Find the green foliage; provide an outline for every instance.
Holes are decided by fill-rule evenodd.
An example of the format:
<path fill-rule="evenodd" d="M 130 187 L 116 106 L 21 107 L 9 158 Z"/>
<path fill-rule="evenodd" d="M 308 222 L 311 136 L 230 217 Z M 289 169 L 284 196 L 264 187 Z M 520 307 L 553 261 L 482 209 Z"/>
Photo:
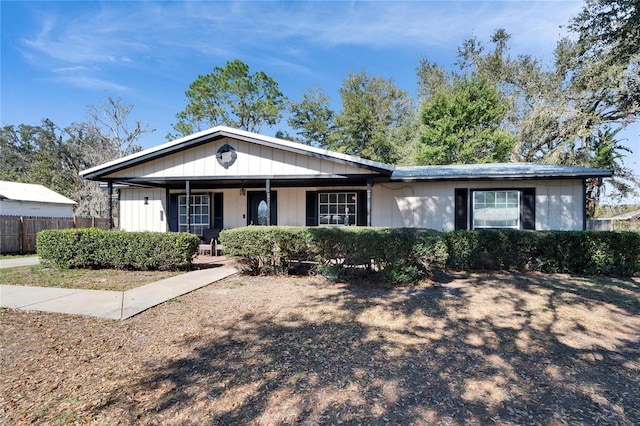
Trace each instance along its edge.
<path fill-rule="evenodd" d="M 473 73 L 471 76 L 454 79 L 449 87 L 441 87 L 425 100 L 422 107 L 422 131 L 415 155 L 417 164 L 422 165 L 457 164 L 504 162 L 508 160 L 515 143 L 515 136 L 501 127 L 508 106 L 496 88 L 495 84 Z"/>
<path fill-rule="evenodd" d="M 364 70 L 357 74 L 349 73 L 340 90 L 342 101 L 342 111 L 335 119 L 335 130 L 327 143 L 328 148 L 344 153 L 391 164 L 396 163 L 399 159 L 397 149 L 404 142 L 397 137 L 403 133 L 397 131 L 412 118 L 413 102 L 407 93 L 396 87 L 392 79 L 387 80 L 379 76 L 369 76 Z"/>
<path fill-rule="evenodd" d="M 96 106 L 88 106 L 89 118 L 87 122 L 77 123 L 61 128 L 48 119 L 44 119 L 40 125 L 34 126 L 23 124 L 17 126 L 9 125 L 0 129 L 0 179 L 42 185 L 78 202 L 74 214 L 82 216 L 105 216 L 109 199 L 105 191 L 99 187 L 98 183 L 85 180 L 79 176 L 79 172 L 110 160 L 139 151 L 141 148 L 136 142 L 141 135 L 153 131 L 142 126 L 139 122 L 131 123 L 129 117 L 134 105 L 125 105 L 121 99 L 108 97 L 106 101 Z"/>
<path fill-rule="evenodd" d="M 591 57 L 595 56 L 605 59 L 605 63 L 618 63 L 627 64 L 637 60 L 638 51 L 637 47 L 640 43 L 640 6 L 636 0 L 587 0 L 581 12 L 572 21 L 569 27 L 577 36 L 581 49 L 580 53 L 582 57 Z"/>
<path fill-rule="evenodd" d="M 440 232 L 427 230 L 357 227 L 336 228 L 332 227 L 249 227 L 221 231 L 220 239 L 228 255 L 235 256 L 245 271 L 254 274 L 287 273 L 289 260 L 317 260 L 319 273 L 344 274 L 360 272 L 376 274 L 385 281 L 394 284 L 415 282 L 444 269 L 447 257 L 446 244 Z"/>
<path fill-rule="evenodd" d="M 309 90 L 303 94 L 303 98 L 300 102 L 296 101 L 291 101 L 289 105 L 289 110 L 291 115 L 287 122 L 292 129 L 298 129 L 297 134 L 302 138 L 302 142 L 308 145 L 323 147 L 327 146 L 330 137 L 333 130 L 335 113 L 330 107 L 330 98 L 323 94 L 319 88 L 315 91 Z"/>
<path fill-rule="evenodd" d="M 445 234 L 450 256 L 448 266 L 456 269 L 523 270 L 595 275 L 630 276 L 640 270 L 640 233 L 632 232 L 541 231 L 495 230 L 468 231 L 449 232 Z"/>
<path fill-rule="evenodd" d="M 264 274 L 282 274 L 288 271 L 288 260 L 296 259 L 303 260 L 308 256 L 308 235 L 303 227 L 272 227 L 250 226 L 249 227 L 224 230 L 220 233 L 220 240 L 225 249 L 225 255 L 236 257 L 239 265 L 245 272 L 255 275 Z"/>
<path fill-rule="evenodd" d="M 629 0 L 589 0 L 580 15 L 574 19 L 569 27 L 578 37 L 568 37 L 559 41 L 555 50 L 555 62 L 550 68 L 530 55 L 520 55 L 514 58 L 509 55 L 507 46 L 510 36 L 504 29 L 497 30 L 490 39 L 493 49 L 488 50 L 475 38 L 467 40 L 459 50 L 461 70 L 481 74 L 496 84 L 509 106 L 504 122 L 518 137 L 510 158 L 517 161 L 565 164 L 589 167 L 605 167 L 615 170 L 613 181 L 615 192 L 622 197 L 633 193 L 639 182 L 630 169 L 623 166 L 622 159 L 627 149 L 614 138 L 617 132 L 636 120 L 640 111 L 640 55 L 636 46 L 640 33 L 638 8 Z M 590 214 L 598 198 L 603 182 L 598 180 L 589 184 Z"/>
<path fill-rule="evenodd" d="M 552 273 L 556 272 L 592 275 L 630 276 L 640 271 L 640 233 L 634 232 L 534 231 L 508 230 L 457 231 L 445 233 L 424 229 L 401 228 L 341 227 L 247 227 L 222 231 L 220 238 L 228 255 L 234 256 L 245 271 L 254 274 L 287 274 L 289 261 L 315 260 L 318 264 L 318 272 L 346 277 L 356 274 L 367 274 L 392 285 L 417 282 L 447 267 L 457 269 L 537 271 Z"/>
<path fill-rule="evenodd" d="M 188 269 L 191 264 L 191 259 L 197 252 L 199 241 L 196 235 L 185 233 L 130 232 L 100 230 L 95 228 L 82 229 L 45 230 L 38 233 L 36 237 L 36 245 L 37 253 L 43 263 L 53 265 L 62 268 L 82 268 L 99 269 L 108 268 L 132 270 L 171 270 Z"/>
<path fill-rule="evenodd" d="M 265 73 L 261 71 L 249 75 L 249 66 L 237 59 L 229 62 L 223 67 L 215 67 L 212 73 L 198 76 L 185 93 L 188 99 L 188 103 L 185 109 L 177 115 L 178 121 L 173 127 L 178 132 L 178 136 L 185 136 L 218 125 L 226 125 L 232 127 L 254 132 L 258 132 L 263 124 L 272 125 L 276 124 L 285 106 L 286 97 L 279 91 L 277 82 Z M 177 135 L 168 135 L 168 138 L 173 138 Z"/>

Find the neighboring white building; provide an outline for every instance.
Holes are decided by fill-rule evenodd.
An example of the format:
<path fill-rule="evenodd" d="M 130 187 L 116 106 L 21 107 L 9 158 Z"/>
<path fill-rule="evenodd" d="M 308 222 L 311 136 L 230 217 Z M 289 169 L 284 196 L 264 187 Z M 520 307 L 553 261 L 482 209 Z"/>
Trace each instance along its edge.
<path fill-rule="evenodd" d="M 546 230 L 581 230 L 586 227 L 584 179 L 613 176 L 610 170 L 539 164 L 517 163 L 444 166 L 398 167 L 271 137 L 220 126 L 179 139 L 80 172 L 84 178 L 104 182 L 111 188 L 119 187 L 119 223 L 121 229 L 131 231 L 189 231 L 199 235 L 207 228 L 227 229 L 250 225 L 331 226 L 357 225 L 362 226 L 412 227 L 449 231 L 457 229 L 504 228 Z"/>
<path fill-rule="evenodd" d="M 60 194 L 41 185 L 4 181 L 0 181 L 0 215 L 15 216 L 58 217 L 69 218 L 73 216 L 73 210 L 76 202 Z"/>

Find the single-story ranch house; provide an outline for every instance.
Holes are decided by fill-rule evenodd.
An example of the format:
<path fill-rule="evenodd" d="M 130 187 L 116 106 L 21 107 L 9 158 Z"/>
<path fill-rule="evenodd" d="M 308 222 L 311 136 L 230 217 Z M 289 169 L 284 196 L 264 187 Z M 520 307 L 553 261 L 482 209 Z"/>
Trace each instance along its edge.
<path fill-rule="evenodd" d="M 206 228 L 225 229 L 252 225 L 413 227 L 449 231 L 458 229 L 503 228 L 549 230 L 585 230 L 585 179 L 613 176 L 610 170 L 553 165 L 521 163 L 407 167 L 398 167 L 302 144 L 226 127 L 214 127 L 80 172 L 84 178 L 106 183 L 110 190 L 119 188 L 119 224 L 123 231 L 189 231 L 201 236 Z"/>

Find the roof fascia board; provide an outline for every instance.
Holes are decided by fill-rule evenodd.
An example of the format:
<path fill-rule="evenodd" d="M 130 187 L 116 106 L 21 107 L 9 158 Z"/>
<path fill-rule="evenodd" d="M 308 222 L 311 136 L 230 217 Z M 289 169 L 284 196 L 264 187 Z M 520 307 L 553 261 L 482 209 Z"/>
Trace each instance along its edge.
<path fill-rule="evenodd" d="M 493 181 L 498 180 L 534 180 L 547 179 L 551 180 L 562 179 L 575 179 L 602 178 L 611 177 L 613 173 L 603 173 L 599 174 L 593 173 L 577 173 L 555 174 L 535 174 L 519 175 L 515 174 L 511 175 L 484 175 L 480 174 L 463 176 L 462 175 L 448 176 L 397 177 L 392 176 L 390 179 L 391 182 L 415 182 L 438 181 L 446 181 L 489 180 Z"/>

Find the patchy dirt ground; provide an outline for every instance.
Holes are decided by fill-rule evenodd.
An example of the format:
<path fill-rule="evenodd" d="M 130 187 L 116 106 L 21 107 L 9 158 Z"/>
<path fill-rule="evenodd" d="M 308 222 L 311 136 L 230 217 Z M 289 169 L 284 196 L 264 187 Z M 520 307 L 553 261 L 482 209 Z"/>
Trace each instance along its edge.
<path fill-rule="evenodd" d="M 317 278 L 256 278 L 236 276 L 176 299 L 122 322 L 71 316 L 8 310 L 0 310 L 0 418 L 4 424 L 162 424 L 166 425 L 225 424 L 279 425 L 284 424 L 632 424 L 640 419 L 640 281 L 529 274 L 451 274 L 438 285 L 392 290 L 325 282 Z"/>

